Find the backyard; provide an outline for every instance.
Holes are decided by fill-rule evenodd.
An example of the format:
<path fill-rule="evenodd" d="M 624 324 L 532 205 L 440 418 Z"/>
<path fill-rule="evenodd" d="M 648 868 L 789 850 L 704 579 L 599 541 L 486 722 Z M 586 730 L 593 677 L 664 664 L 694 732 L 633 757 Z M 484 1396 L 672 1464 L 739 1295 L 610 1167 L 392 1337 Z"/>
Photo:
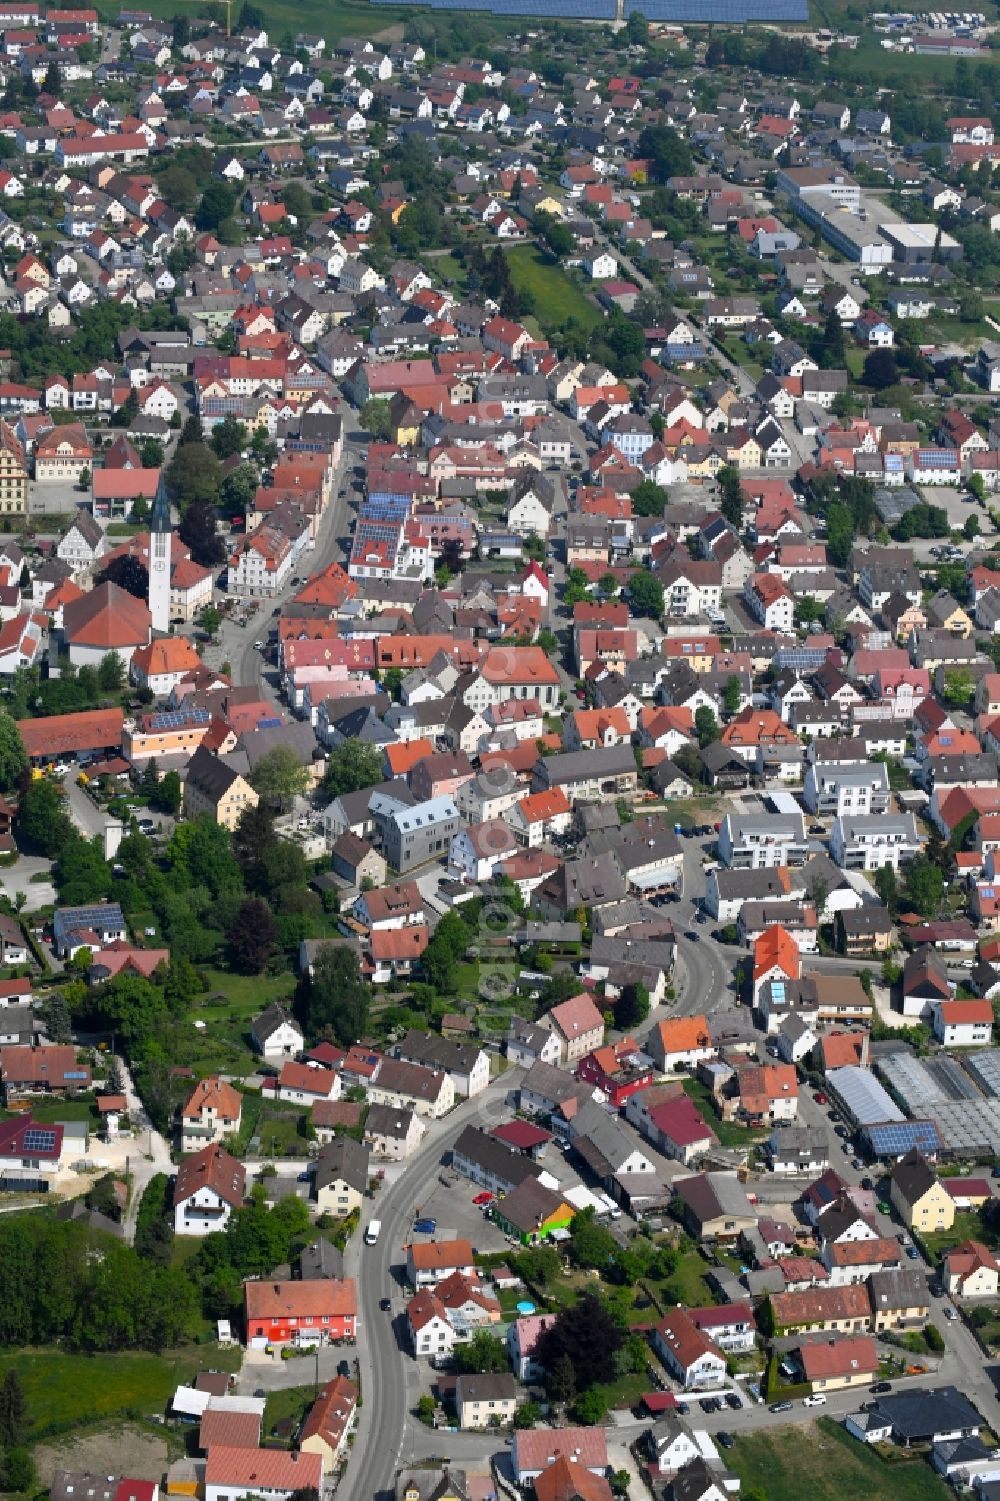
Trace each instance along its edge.
<path fill-rule="evenodd" d="M 684 1078 L 683 1083 L 684 1091 L 699 1109 L 706 1120 L 711 1126 L 723 1147 L 731 1148 L 736 1147 L 749 1149 L 765 1138 L 767 1133 L 763 1131 L 755 1131 L 734 1122 L 724 1122 L 718 1114 L 712 1094 L 709 1088 L 699 1080 L 694 1078 Z"/>
<path fill-rule="evenodd" d="M 923 1233 L 921 1238 L 935 1262 L 958 1245 L 969 1239 L 982 1242 L 989 1246 L 996 1246 L 998 1242 L 998 1234 L 996 1229 L 989 1227 L 980 1211 L 974 1210 L 956 1211 L 953 1225 L 949 1230 Z"/>
<path fill-rule="evenodd" d="M 801 1501 L 806 1493 L 812 1501 L 844 1501 L 844 1497 L 869 1496 L 881 1501 L 942 1501 L 951 1493 L 923 1458 L 902 1459 L 890 1465 L 831 1421 L 822 1418 L 808 1429 L 786 1427 L 740 1436 L 726 1457 L 728 1465 L 741 1477 L 744 1495 L 751 1493 L 771 1501 Z"/>
<path fill-rule="evenodd" d="M 534 302 L 535 316 L 543 329 L 561 327 L 571 318 L 588 331 L 602 322 L 602 313 L 557 261 L 532 244 L 524 244 L 506 251 L 507 259 L 515 289 L 531 294 Z"/>
<path fill-rule="evenodd" d="M 0 1355 L 0 1379 L 15 1366 L 23 1384 L 30 1423 L 31 1441 L 121 1414 L 145 1418 L 162 1414 L 178 1383 L 190 1381 L 201 1369 L 238 1370 L 241 1353 L 238 1347 L 205 1346 L 196 1350 L 165 1352 L 161 1355 L 138 1353 L 78 1355 L 52 1350 L 21 1351 Z"/>

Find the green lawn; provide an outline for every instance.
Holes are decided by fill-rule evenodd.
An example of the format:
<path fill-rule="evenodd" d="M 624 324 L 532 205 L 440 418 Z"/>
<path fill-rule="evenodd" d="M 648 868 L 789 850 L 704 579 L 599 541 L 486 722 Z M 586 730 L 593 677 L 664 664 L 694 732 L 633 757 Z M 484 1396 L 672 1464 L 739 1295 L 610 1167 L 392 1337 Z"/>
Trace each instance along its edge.
<path fill-rule="evenodd" d="M 683 1083 L 684 1092 L 692 1099 L 714 1131 L 723 1147 L 744 1147 L 748 1149 L 766 1137 L 767 1131 L 754 1131 L 733 1122 L 723 1122 L 717 1114 L 711 1091 L 700 1080 L 693 1078 L 684 1078 Z"/>
<path fill-rule="evenodd" d="M 372 6 L 352 0 L 338 0 L 336 5 L 323 4 L 323 0 L 306 0 L 302 3 L 295 3 L 291 0 L 270 0 L 266 12 L 269 34 L 275 45 L 281 45 L 281 39 L 286 30 L 293 35 L 303 30 L 322 34 L 333 44 L 346 36 L 371 36 L 397 24 L 412 14 L 409 10 Z M 170 20 L 178 13 L 175 0 L 151 0 L 145 7 L 153 16 Z M 101 7 L 104 18 L 113 19 L 120 8 L 115 5 Z M 232 21 L 235 28 L 239 7 L 233 4 Z M 220 5 L 218 9 L 224 15 L 224 7 Z"/>
<path fill-rule="evenodd" d="M 50 1350 L 28 1351 L 0 1355 L 0 1379 L 16 1367 L 24 1387 L 32 1440 L 121 1414 L 133 1413 L 145 1418 L 162 1412 L 178 1383 L 190 1381 L 202 1369 L 238 1370 L 241 1353 L 238 1348 L 203 1347 L 197 1350 L 168 1352 L 160 1356 L 143 1353 L 76 1355 Z"/>
<path fill-rule="evenodd" d="M 951 1493 L 922 1457 L 889 1464 L 830 1420 L 821 1418 L 811 1429 L 785 1427 L 738 1437 L 734 1448 L 726 1453 L 726 1464 L 741 1477 L 744 1493 L 751 1489 L 769 1501 L 801 1501 L 807 1494 L 810 1501 L 841 1501 L 845 1498 L 867 1496 L 883 1501 L 942 1501 Z"/>
<path fill-rule="evenodd" d="M 205 1019 L 225 1016 L 249 1020 L 275 1001 L 289 1001 L 296 984 L 295 976 L 288 971 L 275 976 L 243 976 L 207 968 L 204 972 L 209 989 L 193 1003 L 192 1010 Z M 227 998 L 224 1005 L 211 1004 L 211 997 L 221 993 Z"/>
<path fill-rule="evenodd" d="M 534 299 L 535 316 L 543 329 L 561 326 L 571 317 L 588 331 L 603 321 L 602 313 L 557 261 L 532 244 L 523 244 L 505 251 L 515 289 L 528 291 Z"/>
<path fill-rule="evenodd" d="M 286 1388 L 270 1393 L 267 1398 L 264 1415 L 263 1436 L 268 1439 L 273 1437 L 276 1425 L 287 1422 L 292 1425 L 288 1433 L 289 1438 L 297 1432 L 302 1420 L 315 1399 L 315 1385 L 311 1382 L 307 1385 Z M 314 1369 L 313 1361 L 304 1355 L 297 1362 L 303 1369 L 303 1374 Z"/>
<path fill-rule="evenodd" d="M 980 1212 L 976 1210 L 956 1212 L 954 1223 L 951 1230 L 925 1233 L 920 1237 L 934 1258 L 936 1260 L 967 1239 L 974 1239 L 994 1246 L 997 1242 L 997 1234 L 986 1226 Z"/>
<path fill-rule="evenodd" d="M 682 1303 L 690 1307 L 698 1307 L 713 1303 L 715 1299 L 707 1281 L 708 1266 L 697 1250 L 693 1248 L 682 1254 L 675 1271 L 667 1281 L 657 1285 L 657 1291 L 662 1300 L 672 1303 Z"/>

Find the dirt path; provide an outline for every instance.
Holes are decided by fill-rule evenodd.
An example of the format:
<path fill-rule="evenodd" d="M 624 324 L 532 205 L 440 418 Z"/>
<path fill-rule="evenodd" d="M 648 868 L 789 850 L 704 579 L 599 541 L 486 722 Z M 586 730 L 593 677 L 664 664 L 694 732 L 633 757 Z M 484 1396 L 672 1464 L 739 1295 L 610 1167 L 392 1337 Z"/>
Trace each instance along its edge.
<path fill-rule="evenodd" d="M 84 1434 L 77 1433 L 37 1445 L 33 1451 L 41 1485 L 48 1487 L 56 1470 L 61 1468 L 98 1474 L 161 1481 L 169 1460 L 169 1447 L 166 1439 L 135 1425 L 123 1424 Z"/>

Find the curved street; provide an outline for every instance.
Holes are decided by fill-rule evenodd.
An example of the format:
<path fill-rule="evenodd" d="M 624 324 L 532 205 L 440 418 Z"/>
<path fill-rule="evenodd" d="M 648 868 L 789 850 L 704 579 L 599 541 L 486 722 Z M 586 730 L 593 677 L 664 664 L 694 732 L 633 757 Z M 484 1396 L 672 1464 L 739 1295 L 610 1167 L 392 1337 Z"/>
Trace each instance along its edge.
<path fill-rule="evenodd" d="M 380 1499 L 392 1495 L 395 1471 L 411 1457 L 403 1453 L 407 1429 L 408 1375 L 417 1371 L 405 1342 L 401 1265 L 405 1258 L 404 1247 L 416 1208 L 441 1170 L 441 1160 L 468 1123 L 495 1117 L 495 1124 L 509 1114 L 504 1103 L 507 1091 L 522 1075 L 519 1069 L 509 1069 L 476 1098 L 463 1101 L 443 1122 L 432 1125 L 424 1145 L 411 1158 L 401 1176 L 376 1196 L 345 1253 L 345 1274 L 355 1278 L 359 1293 L 359 1330 L 356 1350 L 362 1403 L 346 1478 L 351 1496 Z M 381 1220 L 381 1233 L 376 1247 L 364 1244 L 364 1225 L 373 1219 Z M 393 1299 L 392 1313 L 380 1311 L 378 1302 L 387 1295 Z"/>

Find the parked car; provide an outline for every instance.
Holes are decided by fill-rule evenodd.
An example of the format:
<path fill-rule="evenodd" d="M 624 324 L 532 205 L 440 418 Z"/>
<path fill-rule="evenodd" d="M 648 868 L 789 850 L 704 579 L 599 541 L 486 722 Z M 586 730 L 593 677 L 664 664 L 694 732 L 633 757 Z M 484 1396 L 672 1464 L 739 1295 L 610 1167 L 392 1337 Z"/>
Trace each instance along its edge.
<path fill-rule="evenodd" d="M 822 1106 L 826 1106 L 828 1102 L 828 1097 L 821 1091 L 815 1091 L 813 1097 L 816 1103 L 820 1104 Z"/>
<path fill-rule="evenodd" d="M 699 1401 L 699 1406 L 704 1413 L 708 1414 L 714 1411 L 713 1399 L 709 1398 L 701 1398 Z"/>
<path fill-rule="evenodd" d="M 391 1300 L 387 1297 L 383 1297 L 379 1302 L 380 1311 L 386 1312 L 391 1310 Z"/>
<path fill-rule="evenodd" d="M 869 1390 L 875 1394 L 883 1394 L 892 1390 L 892 1386 L 890 1382 L 886 1381 L 878 1381 L 870 1386 Z"/>
<path fill-rule="evenodd" d="M 472 1201 L 474 1205 L 481 1207 L 494 1202 L 494 1194 L 489 1191 L 483 1191 L 474 1197 Z"/>
<path fill-rule="evenodd" d="M 785 1400 L 770 1404 L 768 1411 L 775 1414 L 787 1412 L 793 1410 L 793 1402 Z"/>
<path fill-rule="evenodd" d="M 420 1218 L 415 1221 L 414 1226 L 414 1232 L 424 1234 L 433 1234 L 436 1230 L 436 1220 L 429 1218 Z"/>
<path fill-rule="evenodd" d="M 952 1306 L 946 1306 L 944 1310 L 944 1316 L 949 1321 L 956 1321 L 959 1317 L 957 1312 Z"/>
<path fill-rule="evenodd" d="M 802 1406 L 809 1408 L 826 1405 L 827 1398 L 824 1394 L 818 1393 L 814 1393 L 802 1399 Z"/>
<path fill-rule="evenodd" d="M 718 1442 L 724 1449 L 731 1449 L 734 1445 L 735 1440 L 729 1432 L 721 1429 L 716 1436 Z"/>
<path fill-rule="evenodd" d="M 731 1391 L 726 1393 L 724 1399 L 727 1406 L 734 1410 L 740 1410 L 743 1405 L 742 1401 L 738 1393 Z"/>

